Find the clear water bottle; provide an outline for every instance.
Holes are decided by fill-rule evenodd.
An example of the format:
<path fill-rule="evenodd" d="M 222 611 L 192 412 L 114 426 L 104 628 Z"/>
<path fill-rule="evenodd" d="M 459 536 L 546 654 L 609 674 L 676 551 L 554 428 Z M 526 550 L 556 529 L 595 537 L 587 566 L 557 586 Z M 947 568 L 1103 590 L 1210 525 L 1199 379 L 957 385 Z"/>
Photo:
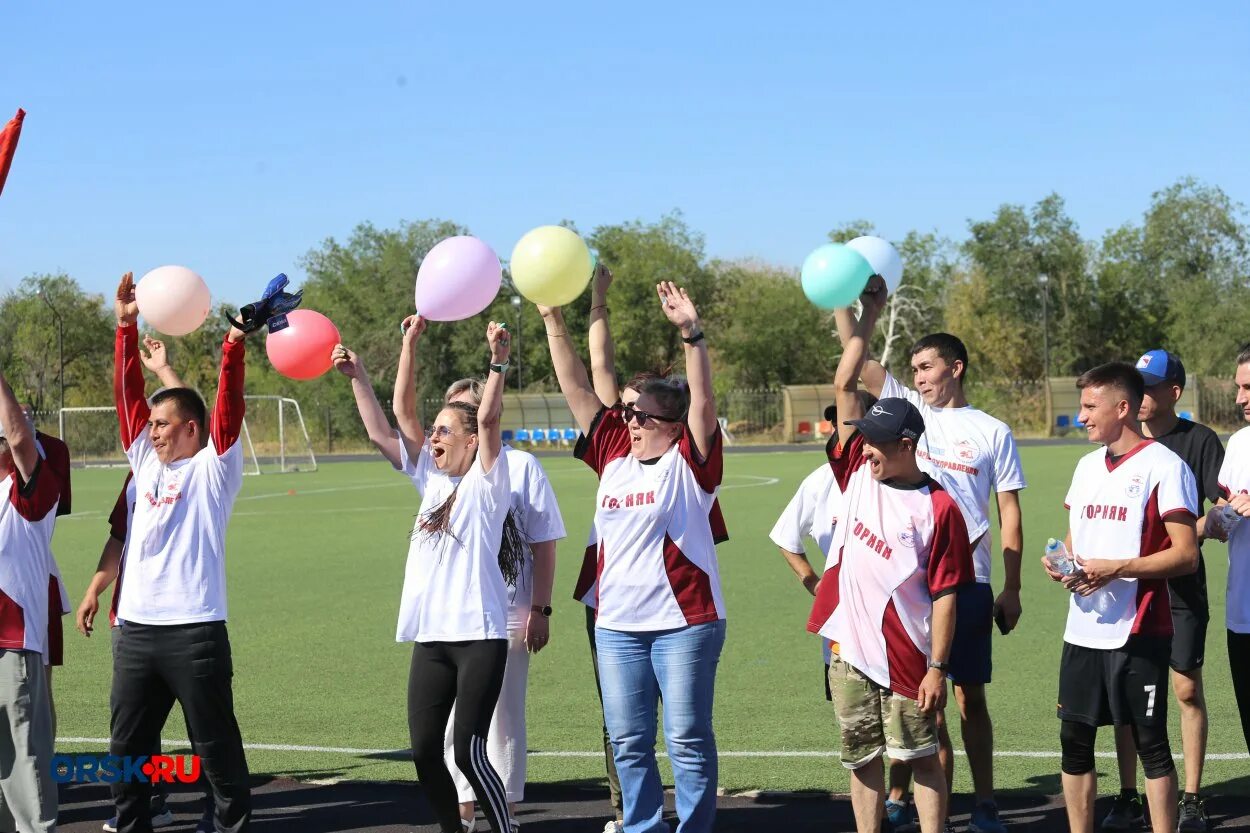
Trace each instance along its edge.
<path fill-rule="evenodd" d="M 1049 538 L 1045 547 L 1044 554 L 1046 562 L 1052 570 L 1063 576 L 1069 576 L 1076 571 L 1076 566 L 1064 542 L 1053 538 Z"/>

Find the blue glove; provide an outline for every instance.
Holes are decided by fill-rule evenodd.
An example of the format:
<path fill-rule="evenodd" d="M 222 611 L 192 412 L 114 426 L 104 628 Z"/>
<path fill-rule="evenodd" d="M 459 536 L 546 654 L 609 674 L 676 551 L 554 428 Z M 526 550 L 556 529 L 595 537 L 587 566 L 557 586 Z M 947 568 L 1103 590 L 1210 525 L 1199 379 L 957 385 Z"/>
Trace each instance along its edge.
<path fill-rule="evenodd" d="M 260 301 L 240 307 L 240 320 L 226 316 L 229 323 L 246 334 L 256 331 L 277 316 L 284 315 L 297 308 L 302 300 L 302 290 L 295 293 L 287 293 L 283 291 L 290 281 L 285 274 L 280 273 L 270 281 L 263 293 Z"/>

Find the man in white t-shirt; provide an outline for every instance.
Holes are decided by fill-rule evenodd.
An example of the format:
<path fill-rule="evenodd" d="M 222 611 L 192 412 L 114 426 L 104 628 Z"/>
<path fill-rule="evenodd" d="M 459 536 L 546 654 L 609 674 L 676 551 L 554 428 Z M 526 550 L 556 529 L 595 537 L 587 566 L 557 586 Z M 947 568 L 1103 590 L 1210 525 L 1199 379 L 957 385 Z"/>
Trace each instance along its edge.
<path fill-rule="evenodd" d="M 957 619 L 955 591 L 974 580 L 971 548 L 963 516 L 952 496 L 918 466 L 917 449 L 926 427 L 917 408 L 904 398 L 882 398 L 865 415 L 856 390 L 873 325 L 885 302 L 884 282 L 875 277 L 861 297 L 865 314 L 851 329 L 834 379 L 839 416 L 838 443 L 829 450 L 830 463 L 843 494 L 843 512 L 831 545 L 829 562 L 820 584 L 807 628 L 838 644 L 828 675 L 840 729 L 843 765 L 852 771 L 851 798 L 859 833 L 877 833 L 884 817 L 885 782 L 882 755 L 911 762 L 915 775 L 917 808 L 922 833 L 938 833 L 947 814 L 949 787 L 938 756 L 936 717 L 945 700 L 949 653 Z"/>
<path fill-rule="evenodd" d="M 244 331 L 232 326 L 223 340 L 220 378 L 211 423 L 201 396 L 188 388 L 164 389 L 147 400 L 138 345 L 137 309 L 133 277 L 128 273 L 121 279 L 117 292 L 114 391 L 122 444 L 132 469 L 137 498 L 130 524 L 124 581 L 119 589 L 117 617 L 122 623 L 115 645 L 111 701 L 111 754 L 121 757 L 147 756 L 158 745 L 161 729 L 175 701 L 181 705 L 194 748 L 213 793 L 215 833 L 237 833 L 249 829 L 251 814 L 250 777 L 233 705 L 231 648 L 226 626 L 225 531 L 242 482 L 243 454 L 240 439 L 244 414 Z M 149 833 L 151 782 L 123 781 L 112 785 L 119 833 Z M 255 330 L 265 323 L 248 320 L 245 325 Z"/>
<path fill-rule="evenodd" d="M 867 362 L 863 372 L 863 385 L 875 396 L 905 398 L 920 410 L 926 425 L 917 453 L 921 468 L 936 479 L 954 497 L 963 514 L 973 547 L 976 583 L 958 593 L 958 628 L 952 648 L 950 675 L 961 716 L 961 734 L 973 780 L 976 802 L 968 828 L 975 833 L 1006 833 L 994 799 L 993 766 L 994 735 L 985 692 L 992 675 L 992 632 L 995 621 L 1004 635 L 1014 629 L 1020 617 L 1020 569 L 1023 544 L 1022 520 L 1018 492 L 1026 485 L 1012 431 L 1005 423 L 969 405 L 963 388 L 970 360 L 962 340 L 948 333 L 935 333 L 919 339 L 911 348 L 911 366 L 915 389 L 908 389 L 877 362 Z M 991 570 L 990 497 L 997 503 L 1004 570 L 1003 590 L 995 599 L 990 584 Z M 905 798 L 909 775 L 905 762 L 896 762 L 891 768 L 891 795 L 887 809 L 894 823 L 906 815 Z M 949 782 L 953 780 L 953 751 L 944 716 L 939 716 L 939 735 L 943 762 Z M 848 332 L 849 310 L 838 313 L 839 333 Z"/>
<path fill-rule="evenodd" d="M 1243 520 L 1250 516 L 1250 427 L 1243 427 L 1229 439 L 1218 480 L 1224 499 L 1207 514 L 1206 536 L 1227 540 L 1229 547 L 1229 567 L 1226 598 L 1226 631 L 1229 666 L 1246 745 L 1250 749 L 1250 525 Z M 1246 422 L 1250 422 L 1250 343 L 1241 345 L 1235 370 L 1236 402 Z M 1224 503 L 1230 503 L 1242 520 L 1231 524 L 1222 517 Z"/>
<path fill-rule="evenodd" d="M 1075 562 L 1071 571 L 1041 559 L 1049 575 L 1072 592 L 1060 668 L 1058 716 L 1061 723 L 1062 782 L 1070 829 L 1082 833 L 1093 829 L 1097 778 L 1094 749 L 1098 725 L 1131 726 L 1146 778 L 1146 791 L 1154 831 L 1174 831 L 1177 823 L 1177 776 L 1168 738 L 1167 715 L 1172 619 L 1167 578 L 1192 573 L 1198 566 L 1196 485 L 1192 471 L 1178 456 L 1162 444 L 1142 436 L 1137 418 L 1144 394 L 1144 380 L 1132 365 L 1117 361 L 1095 367 L 1079 377 L 1080 420 L 1092 442 L 1102 446 L 1079 460 L 1064 504 L 1069 513 L 1067 547 Z"/>

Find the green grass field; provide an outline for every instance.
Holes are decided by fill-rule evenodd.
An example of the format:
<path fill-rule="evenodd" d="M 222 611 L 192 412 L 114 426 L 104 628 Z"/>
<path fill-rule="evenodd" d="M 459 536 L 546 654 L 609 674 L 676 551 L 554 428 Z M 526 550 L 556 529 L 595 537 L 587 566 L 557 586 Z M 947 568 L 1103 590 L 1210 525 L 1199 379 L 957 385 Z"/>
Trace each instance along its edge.
<path fill-rule="evenodd" d="M 409 649 L 393 641 L 408 535 L 418 501 L 409 483 L 380 460 L 374 463 L 327 464 L 316 473 L 247 477 L 229 532 L 229 594 L 237 711 L 246 743 L 397 751 L 407 747 L 405 699 Z M 847 790 L 847 777 L 836 760 L 837 738 L 830 705 L 824 701 L 818 640 L 804 630 L 810 602 L 766 535 L 801 478 L 823 461 L 819 449 L 796 452 L 728 455 L 722 500 L 732 539 L 719 549 L 729 616 L 728 639 L 719 674 L 716 719 L 724 789 Z M 1036 560 L 1046 537 L 1065 531 L 1062 501 L 1075 461 L 1089 446 L 1031 446 L 1021 450 L 1031 487 L 1022 494 L 1026 538 L 1024 617 L 1016 633 L 995 639 L 995 681 L 989 690 L 997 734 L 997 779 L 1000 789 L 1058 792 L 1057 667 L 1068 595 L 1047 580 Z M 602 777 L 598 714 L 581 607 L 570 598 L 593 507 L 594 474 L 570 457 L 544 458 L 571 533 L 560 549 L 551 645 L 532 662 L 529 701 L 529 747 L 540 754 L 530 758 L 530 781 L 577 781 Z M 66 666 L 57 672 L 55 688 L 61 738 L 106 738 L 111 665 L 107 632 L 85 639 L 67 622 Z M 106 517 L 123 477 L 121 470 L 76 471 L 74 515 L 61 520 L 53 543 L 76 607 L 107 534 Z M 1245 753 L 1227 667 L 1223 626 L 1227 549 L 1215 543 L 1205 548 L 1213 607 L 1206 676 L 1211 718 L 1211 754 Z M 304 778 L 414 779 L 412 764 L 395 755 L 255 749 L 248 754 L 253 771 Z M 1250 792 L 1246 758 L 1208 761 L 1205 781 L 1213 792 Z M 99 751 L 101 743 L 64 741 L 64 751 Z M 169 738 L 187 737 L 177 713 L 166 728 Z M 963 761 L 957 767 L 957 790 L 971 788 Z M 1173 744 L 1180 756 L 1175 704 L 1171 704 Z M 1110 750 L 1110 732 L 1103 731 L 1099 746 Z M 1100 771 L 1114 771 L 1112 761 L 1101 758 Z"/>

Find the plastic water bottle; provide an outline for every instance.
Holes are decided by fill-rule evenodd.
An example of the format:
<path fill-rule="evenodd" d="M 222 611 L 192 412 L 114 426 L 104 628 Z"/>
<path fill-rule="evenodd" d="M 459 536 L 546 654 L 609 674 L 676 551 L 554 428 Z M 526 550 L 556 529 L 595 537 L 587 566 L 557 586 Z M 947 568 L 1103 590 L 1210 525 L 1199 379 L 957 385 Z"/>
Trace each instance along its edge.
<path fill-rule="evenodd" d="M 1045 547 L 1044 556 L 1047 563 L 1053 571 L 1065 576 L 1071 575 L 1076 569 L 1075 564 L 1064 542 L 1053 538 L 1049 538 Z"/>

